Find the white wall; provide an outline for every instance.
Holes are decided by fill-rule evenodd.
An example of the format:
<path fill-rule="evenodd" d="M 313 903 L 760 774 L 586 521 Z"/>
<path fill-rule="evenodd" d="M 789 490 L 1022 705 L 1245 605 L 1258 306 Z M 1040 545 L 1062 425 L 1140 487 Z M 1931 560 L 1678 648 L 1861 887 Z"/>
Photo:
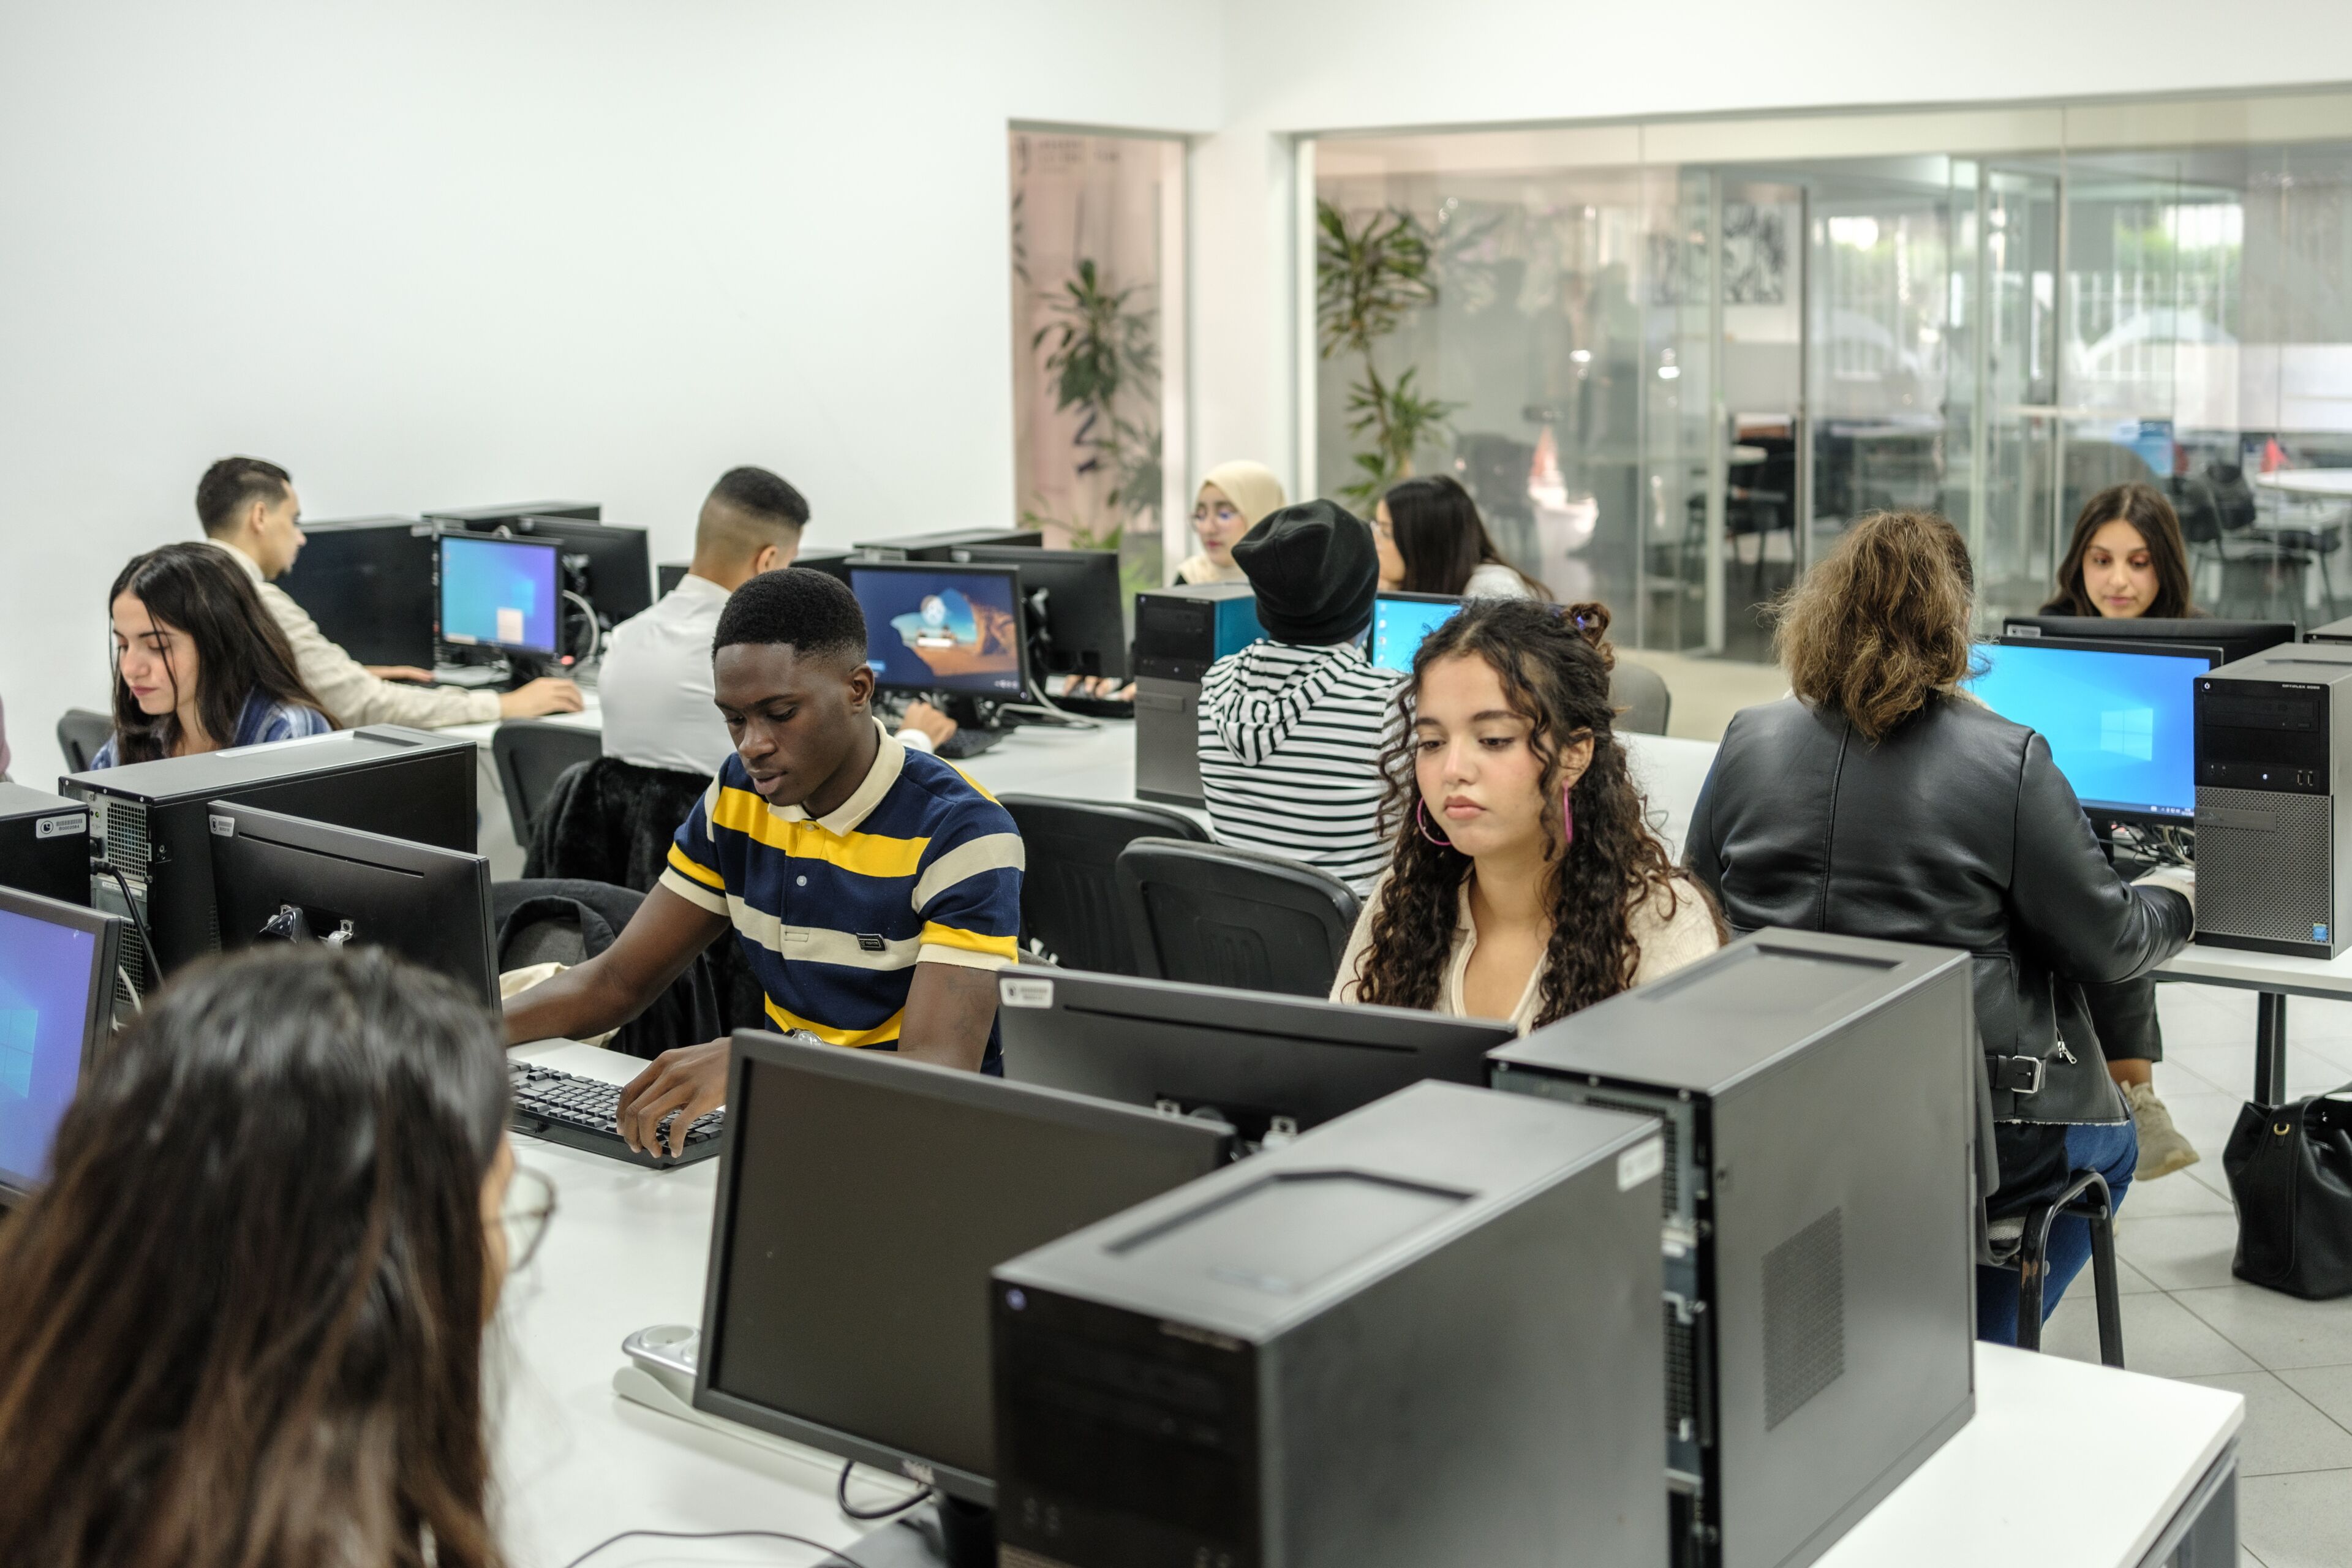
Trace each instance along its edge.
<path fill-rule="evenodd" d="M 2093 98 L 2301 85 L 2352 72 L 2352 6 L 2336 0 L 2153 0 L 2122 8 L 2084 0 L 1804 0 L 1765 9 L 1741 0 L 1684 0 L 1670 6 L 1578 0 L 1223 0 L 1225 126 L 1194 151 L 1195 451 L 1203 463 L 1251 455 L 1291 475 L 1295 450 L 1290 142 L 1298 132 L 1616 119 L 1762 110 Z"/>
<path fill-rule="evenodd" d="M 1005 126 L 1013 118 L 1205 132 L 1219 118 L 1217 17 L 1194 0 L 79 0 L 0 5 L 0 687 L 20 781 L 52 779 L 56 715 L 106 697 L 105 589 L 133 552 L 195 532 L 192 489 L 207 461 L 237 451 L 286 464 L 313 517 L 565 495 L 604 501 L 608 520 L 652 526 L 656 559 L 684 558 L 701 495 L 725 468 L 750 461 L 782 471 L 813 500 L 812 542 L 1008 519 L 1013 493 Z"/>

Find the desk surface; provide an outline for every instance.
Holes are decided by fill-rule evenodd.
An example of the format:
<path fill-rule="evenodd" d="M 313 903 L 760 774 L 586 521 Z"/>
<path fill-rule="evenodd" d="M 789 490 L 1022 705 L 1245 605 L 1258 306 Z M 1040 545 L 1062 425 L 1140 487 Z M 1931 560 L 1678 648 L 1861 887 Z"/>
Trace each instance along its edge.
<path fill-rule="evenodd" d="M 2253 482 L 2257 485 L 2289 494 L 2352 499 L 2352 468 L 2303 468 L 2280 470 L 2254 476 Z"/>
<path fill-rule="evenodd" d="M 555 1568 L 624 1529 L 776 1529 L 845 1546 L 866 1530 L 837 1516 L 831 1493 L 838 1464 L 723 1436 L 632 1404 L 611 1390 L 625 1335 L 656 1323 L 699 1323 L 718 1163 L 661 1173 L 519 1136 L 519 1157 L 556 1182 L 559 1207 L 539 1257 L 510 1286 L 498 1321 L 495 1455 L 504 1541 L 517 1568 Z M 2006 1561 L 2080 1568 L 2134 1568 L 2243 1422 L 2239 1394 L 1995 1347 L 1979 1346 L 1978 1416 L 1821 1561 L 1828 1568 L 1898 1563 L 1925 1568 Z M 724 1563 L 814 1563 L 818 1554 L 771 1542 L 730 1543 L 633 1542 L 600 1555 L 594 1568 Z M 619 1080 L 641 1065 L 625 1056 L 551 1041 L 515 1053 L 569 1070 Z M 2019 1472 L 2019 1455 L 2049 1451 L 2053 1432 L 2095 1433 L 2095 1441 L 2070 1445 L 2063 1480 Z"/>

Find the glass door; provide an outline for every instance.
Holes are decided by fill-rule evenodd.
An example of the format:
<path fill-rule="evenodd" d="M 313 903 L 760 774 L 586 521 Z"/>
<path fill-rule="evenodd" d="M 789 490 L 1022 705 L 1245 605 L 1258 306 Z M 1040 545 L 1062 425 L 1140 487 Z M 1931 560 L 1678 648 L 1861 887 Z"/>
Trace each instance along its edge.
<path fill-rule="evenodd" d="M 1972 220 L 1978 310 L 1966 337 L 1976 395 L 1970 466 L 1979 481 L 1970 487 L 1967 532 L 1976 570 L 1980 622 L 2040 608 L 2053 588 L 2060 534 L 2067 423 L 2083 415 L 2060 400 L 2063 331 L 2059 299 L 2061 182 L 2055 174 L 1988 165 L 1980 173 Z"/>

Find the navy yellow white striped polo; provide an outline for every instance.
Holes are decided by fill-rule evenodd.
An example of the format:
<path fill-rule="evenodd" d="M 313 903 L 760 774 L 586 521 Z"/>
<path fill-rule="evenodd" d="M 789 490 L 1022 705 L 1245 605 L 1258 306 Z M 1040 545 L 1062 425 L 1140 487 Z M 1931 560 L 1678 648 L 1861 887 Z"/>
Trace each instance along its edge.
<path fill-rule="evenodd" d="M 948 763 L 885 735 L 866 778 L 839 808 L 814 820 L 799 805 L 773 806 L 752 789 L 740 758 L 731 754 L 674 840 L 661 886 L 731 922 L 776 1025 L 845 1047 L 897 1049 L 915 964 L 933 963 L 993 970 L 1015 962 L 1024 851 L 1014 823 L 993 798 Z M 983 1071 L 1002 1072 L 1000 1036 L 992 1026 Z"/>

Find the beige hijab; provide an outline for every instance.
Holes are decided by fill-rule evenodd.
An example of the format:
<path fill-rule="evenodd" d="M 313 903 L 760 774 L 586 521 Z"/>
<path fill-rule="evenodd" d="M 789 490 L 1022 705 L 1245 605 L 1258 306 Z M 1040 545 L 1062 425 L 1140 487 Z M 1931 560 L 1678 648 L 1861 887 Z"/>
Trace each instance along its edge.
<path fill-rule="evenodd" d="M 1282 483 L 1270 468 L 1253 461 L 1239 459 L 1223 462 L 1203 474 L 1201 485 L 1216 487 L 1232 501 L 1252 528 L 1270 513 L 1287 504 Z M 1214 561 L 1204 552 L 1196 552 L 1179 568 L 1179 580 L 1192 584 L 1243 580 L 1244 574 L 1236 563 Z"/>

